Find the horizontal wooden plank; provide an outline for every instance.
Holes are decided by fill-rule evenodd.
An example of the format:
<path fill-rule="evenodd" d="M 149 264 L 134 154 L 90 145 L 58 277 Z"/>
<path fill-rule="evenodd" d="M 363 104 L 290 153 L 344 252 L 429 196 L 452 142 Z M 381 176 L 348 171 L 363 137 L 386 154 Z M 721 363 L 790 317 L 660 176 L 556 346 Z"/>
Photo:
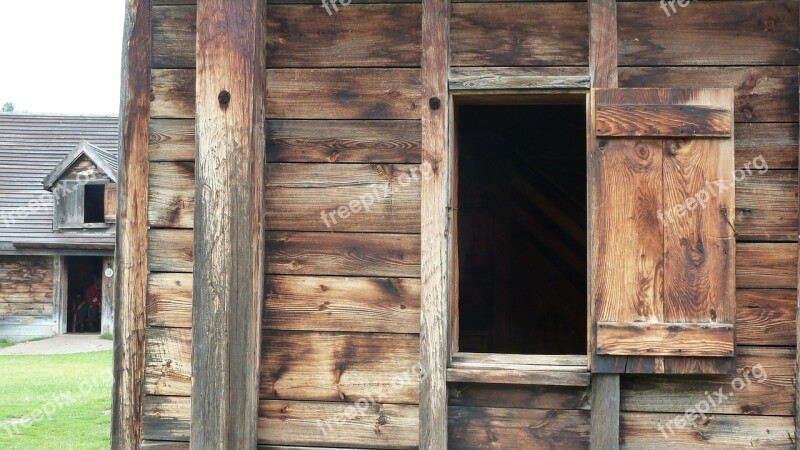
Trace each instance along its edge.
<path fill-rule="evenodd" d="M 797 273 L 797 243 L 744 243 L 736 245 L 736 282 L 737 288 L 766 289 L 796 289 L 798 284 Z"/>
<path fill-rule="evenodd" d="M 734 116 L 736 122 L 796 122 L 798 118 L 798 71 L 795 67 L 622 67 L 619 70 L 619 86 L 627 88 L 632 87 L 668 87 L 673 86 L 683 88 L 734 88 Z"/>
<path fill-rule="evenodd" d="M 657 323 L 639 322 L 622 323 L 616 322 L 597 322 L 596 340 L 597 353 L 603 355 L 654 356 L 689 356 L 712 357 L 730 357 L 734 355 L 734 328 L 732 324 Z"/>
<path fill-rule="evenodd" d="M 617 9 L 619 66 L 639 65 L 643 66 L 696 65 L 790 65 L 797 66 L 800 62 L 800 55 L 797 51 L 798 9 L 797 1 L 783 1 L 691 2 L 690 7 L 671 9 L 669 4 L 660 4 L 658 8 L 649 2 L 620 3 Z"/>
<path fill-rule="evenodd" d="M 151 118 L 193 118 L 195 113 L 195 71 L 191 69 L 152 69 L 151 74 L 151 97 L 150 110 Z"/>
<path fill-rule="evenodd" d="M 152 272 L 164 272 L 191 273 L 193 270 L 193 230 L 150 229 L 148 233 L 148 269 Z"/>
<path fill-rule="evenodd" d="M 152 162 L 150 165 L 149 184 L 148 213 L 148 222 L 151 227 L 166 228 L 194 228 L 195 190 L 195 162 Z"/>
<path fill-rule="evenodd" d="M 331 275 L 393 277 L 420 277 L 420 235 L 388 234 L 270 232 L 269 232 L 266 237 L 266 269 L 268 274 Z"/>
<path fill-rule="evenodd" d="M 266 115 L 272 119 L 418 119 L 420 115 L 419 109 L 422 103 L 421 96 L 420 73 L 418 69 L 271 69 L 267 71 Z"/>
<path fill-rule="evenodd" d="M 392 278 L 324 277 L 271 275 L 267 277 L 263 321 L 264 328 L 279 330 L 336 331 L 398 333 L 419 333 L 420 283 L 418 279 Z"/>
<path fill-rule="evenodd" d="M 589 410 L 589 387 L 563 386 L 529 386 L 469 383 L 453 383 L 448 386 L 448 405 L 471 407 L 496 407 L 505 408 Z"/>
<path fill-rule="evenodd" d="M 272 163 L 267 165 L 266 176 L 267 183 L 265 199 L 266 227 L 273 230 L 386 232 L 416 233 L 420 232 L 420 184 L 421 176 L 418 165 L 349 165 Z"/>
<path fill-rule="evenodd" d="M 418 120 L 367 121 L 325 120 L 268 120 L 267 125 L 267 162 L 362 163 L 421 163 L 421 126 Z"/>
<path fill-rule="evenodd" d="M 466 363 L 453 363 L 447 370 L 447 383 L 479 383 L 525 385 L 585 386 L 590 386 L 590 374 L 586 371 L 580 372 L 564 370 L 557 366 L 531 366 L 508 364 L 477 365 Z"/>
<path fill-rule="evenodd" d="M 174 397 L 145 395 L 142 400 L 142 438 L 149 440 L 182 441 L 188 441 L 191 412 L 190 397 Z"/>
<path fill-rule="evenodd" d="M 488 4 L 453 4 L 450 19 L 451 66 L 588 66 L 588 9 L 582 3 L 540 3 Z"/>
<path fill-rule="evenodd" d="M 146 395 L 180 395 L 188 396 L 191 392 L 191 331 L 183 328 L 154 328 L 150 327 L 146 329 L 145 350 L 145 367 L 144 390 Z"/>
<path fill-rule="evenodd" d="M 192 5 L 173 5 L 169 6 L 154 6 L 152 10 L 152 68 L 195 68 L 196 28 L 197 16 L 196 7 Z"/>
<path fill-rule="evenodd" d="M 759 346 L 766 345 L 791 346 L 795 344 L 796 332 L 797 291 L 792 289 L 781 290 L 761 289 L 756 290 L 741 289 L 737 291 L 736 336 L 737 345 L 752 345 Z"/>
<path fill-rule="evenodd" d="M 150 161 L 194 161 L 195 157 L 195 124 L 193 120 L 189 119 L 152 119 L 150 123 L 149 146 L 148 151 Z"/>
<path fill-rule="evenodd" d="M 419 404 L 419 371 L 418 366 L 419 336 L 410 334 L 406 335 L 375 333 L 347 333 L 293 332 L 265 330 L 262 336 L 261 399 L 308 400 L 352 402 L 369 397 L 375 401 L 406 404 Z"/>
<path fill-rule="evenodd" d="M 499 448 L 511 450 L 533 450 L 558 448 L 581 449 L 589 449 L 590 411 L 495 408 L 475 408 L 455 406 L 448 409 L 448 447 L 453 448 Z"/>
<path fill-rule="evenodd" d="M 666 428 L 667 424 L 684 424 L 679 419 L 686 414 L 632 413 L 620 413 L 620 449 L 655 450 L 663 449 L 666 443 L 672 447 L 681 447 L 695 449 L 763 449 L 768 448 L 785 449 L 794 447 L 794 421 L 792 417 L 771 417 L 715 414 L 704 419 L 699 418 L 683 426 L 672 425 L 673 432 Z"/>
<path fill-rule="evenodd" d="M 179 273 L 152 273 L 148 276 L 147 299 L 146 309 L 147 325 L 151 327 L 191 328 L 193 274 Z"/>
<path fill-rule="evenodd" d="M 587 364 L 587 355 L 531 355 L 509 354 L 457 352 L 453 354 L 451 358 L 454 363 L 495 364 L 547 365 L 570 366 L 579 367 L 585 369 Z"/>
<path fill-rule="evenodd" d="M 732 375 L 714 376 L 684 376 L 656 375 L 624 376 L 621 380 L 621 410 L 625 411 L 682 413 L 702 401 L 708 401 L 709 395 L 716 405 L 710 405 L 709 414 L 792 415 L 793 407 L 793 384 L 794 350 L 790 348 L 758 347 L 737 347 L 736 373 Z M 744 377 L 746 370 L 750 375 Z M 713 393 L 722 393 L 722 397 Z"/>
<path fill-rule="evenodd" d="M 405 405 L 377 404 L 365 399 L 357 405 L 336 403 L 266 400 L 259 403 L 258 438 L 260 444 L 303 446 L 325 446 L 394 449 L 416 448 L 418 444 L 419 428 L 418 406 Z"/>
<path fill-rule="evenodd" d="M 735 226 L 737 234 L 737 241 L 798 241 L 798 172 L 794 170 L 766 170 L 770 163 L 765 157 L 755 160 L 746 162 L 734 172 L 736 184 L 736 207 Z M 761 166 L 761 170 L 754 168 Z"/>
<path fill-rule="evenodd" d="M 585 89 L 590 87 L 590 79 L 587 67 L 455 67 L 450 70 L 449 85 L 450 90 L 486 90 L 509 89 Z"/>
<path fill-rule="evenodd" d="M 267 16 L 267 62 L 269 67 L 419 67 L 421 55 L 421 6 L 417 4 L 377 5 L 349 5 L 338 13 L 328 6 L 337 17 L 331 18 L 326 9 L 318 4 L 304 6 L 270 6 Z"/>
<path fill-rule="evenodd" d="M 732 133 L 732 115 L 730 110 L 716 107 L 680 105 L 618 105 L 610 106 L 600 105 L 596 107 L 595 130 L 597 136 L 638 136 L 661 137 L 730 137 Z"/>
<path fill-rule="evenodd" d="M 794 123 L 740 123 L 735 126 L 735 167 L 741 167 L 761 156 L 768 162 L 770 169 L 798 169 L 798 163 L 798 125 Z"/>

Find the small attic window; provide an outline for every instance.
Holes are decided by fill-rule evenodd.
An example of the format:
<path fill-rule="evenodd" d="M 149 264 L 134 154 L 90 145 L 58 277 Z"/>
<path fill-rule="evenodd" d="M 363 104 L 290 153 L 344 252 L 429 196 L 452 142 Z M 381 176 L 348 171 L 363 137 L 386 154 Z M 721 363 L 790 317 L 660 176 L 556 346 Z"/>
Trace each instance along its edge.
<path fill-rule="evenodd" d="M 101 223 L 105 223 L 104 199 L 105 193 L 105 184 L 89 184 L 85 186 L 84 201 L 84 223 L 88 224 Z"/>

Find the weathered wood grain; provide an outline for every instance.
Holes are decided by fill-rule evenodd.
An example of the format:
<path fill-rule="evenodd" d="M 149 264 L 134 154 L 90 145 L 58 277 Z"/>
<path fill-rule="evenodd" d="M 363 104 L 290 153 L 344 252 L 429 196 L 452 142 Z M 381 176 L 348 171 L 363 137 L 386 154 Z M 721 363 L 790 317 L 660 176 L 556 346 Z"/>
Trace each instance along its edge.
<path fill-rule="evenodd" d="M 196 25 L 197 11 L 195 5 L 172 5 L 170 6 L 155 6 L 153 10 L 152 33 L 153 45 L 152 68 L 195 68 L 195 49 L 197 33 Z"/>
<path fill-rule="evenodd" d="M 416 279 L 388 278 L 284 276 L 272 275 L 266 279 L 263 327 L 276 330 L 341 331 L 390 333 L 419 333 L 420 282 Z"/>
<path fill-rule="evenodd" d="M 763 156 L 771 169 L 798 169 L 798 127 L 793 123 L 737 123 L 735 127 L 735 162 L 737 168 L 742 168 L 746 163 L 754 161 L 758 156 Z"/>
<path fill-rule="evenodd" d="M 732 117 L 729 109 L 704 106 L 664 105 L 613 105 L 596 107 L 595 131 L 598 136 L 682 137 L 730 137 L 732 133 Z"/>
<path fill-rule="evenodd" d="M 562 370 L 557 366 L 547 366 L 540 369 L 536 367 L 510 364 L 500 365 L 477 365 L 453 362 L 447 370 L 447 383 L 477 383 L 524 385 L 586 386 L 590 385 L 590 377 L 588 371 L 579 372 Z"/>
<path fill-rule="evenodd" d="M 451 62 L 453 66 L 588 66 L 588 11 L 584 4 L 576 3 L 520 3 L 516 4 L 453 4 L 450 23 Z"/>
<path fill-rule="evenodd" d="M 193 240 L 193 234 L 192 230 L 183 230 L 153 229 L 148 233 L 147 240 L 147 255 L 148 267 L 151 272 L 164 272 L 191 273 L 193 270 L 193 257 L 194 253 Z"/>
<path fill-rule="evenodd" d="M 195 200 L 195 162 L 151 162 L 150 167 L 148 211 L 148 222 L 151 227 L 166 228 L 194 228 Z"/>
<path fill-rule="evenodd" d="M 267 274 L 304 275 L 375 276 L 380 277 L 420 277 L 420 239 L 419 235 L 393 234 L 321 233 L 279 232 L 268 232 L 266 240 Z"/>
<path fill-rule="evenodd" d="M 548 386 L 527 386 L 469 383 L 455 383 L 448 386 L 448 406 L 517 408 L 524 409 L 545 409 L 586 410 L 590 409 L 589 400 L 589 387 Z"/>
<path fill-rule="evenodd" d="M 773 448 L 785 449 L 794 446 L 794 426 L 792 417 L 771 417 L 715 414 L 704 419 L 699 418 L 682 427 L 672 425 L 673 433 L 666 426 L 670 420 L 676 420 L 685 414 L 670 414 L 625 412 L 621 414 L 620 428 L 621 442 L 620 449 L 655 450 L 664 448 L 665 442 L 674 447 L 683 446 L 694 449 L 703 449 L 724 448 L 728 449 Z M 659 426 L 664 427 L 664 433 L 661 432 Z"/>
<path fill-rule="evenodd" d="M 178 273 L 152 273 L 148 276 L 147 299 L 147 326 L 155 327 L 191 328 L 192 291 L 192 274 Z"/>
<path fill-rule="evenodd" d="M 197 8 L 196 195 L 193 280 L 192 347 L 192 423 L 203 425 L 191 427 L 191 446 L 198 448 L 253 448 L 257 443 L 257 418 L 261 347 L 261 321 L 264 281 L 264 219 L 265 117 L 264 104 L 265 75 L 266 3 L 259 0 L 199 0 Z"/>
<path fill-rule="evenodd" d="M 675 86 L 683 88 L 717 88 L 728 87 L 734 89 L 734 116 L 736 122 L 796 122 L 798 118 L 798 76 L 796 68 L 790 67 L 623 67 L 619 69 L 620 87 L 654 87 Z M 736 2 L 728 4 L 734 6 L 740 3 Z M 706 48 L 700 44 L 697 48 Z"/>
<path fill-rule="evenodd" d="M 267 116 L 273 119 L 418 119 L 421 105 L 420 92 L 419 70 L 415 69 L 269 69 L 267 73 L 267 87 L 266 102 Z"/>
<path fill-rule="evenodd" d="M 421 149 L 420 145 L 421 133 L 419 120 L 366 121 L 322 120 L 268 120 L 267 125 L 267 162 L 367 163 L 391 163 L 404 164 L 421 162 Z"/>
<path fill-rule="evenodd" d="M 756 170 L 752 160 L 738 166 L 735 173 L 736 183 L 736 208 L 735 225 L 738 241 L 797 241 L 798 207 L 798 197 L 795 189 L 798 185 L 798 173 L 794 170 L 773 170 L 768 159 L 765 157 L 756 161 L 763 170 Z M 744 164 L 750 169 L 749 175 Z M 769 171 L 764 169 L 765 165 L 769 167 Z"/>
<path fill-rule="evenodd" d="M 619 449 L 620 435 L 620 376 L 616 374 L 593 374 L 591 388 L 591 411 L 590 448 L 611 449 Z"/>
<path fill-rule="evenodd" d="M 386 232 L 418 233 L 420 229 L 420 184 L 422 176 L 417 165 L 372 165 L 352 164 L 344 166 L 325 164 L 297 164 L 269 163 L 266 170 L 266 225 L 269 230 Z"/>
<path fill-rule="evenodd" d="M 600 0 L 588 2 L 589 21 L 588 25 L 589 33 L 589 67 L 592 87 L 599 88 L 614 88 L 618 86 L 618 69 L 617 4 L 616 0 Z"/>
<path fill-rule="evenodd" d="M 448 414 L 449 448 L 493 448 L 535 450 L 556 448 L 589 449 L 590 417 L 589 411 L 551 410 L 498 408 L 476 408 L 459 406 L 450 408 Z"/>
<path fill-rule="evenodd" d="M 800 62 L 800 55 L 797 51 L 798 5 L 792 1 L 759 2 L 738 1 L 730 2 L 693 3 L 690 8 L 678 8 L 677 13 L 668 15 L 650 2 L 621 2 L 618 8 L 619 61 L 621 66 L 639 65 L 644 66 L 696 65 L 703 66 L 740 65 L 790 65 L 797 66 Z"/>
<path fill-rule="evenodd" d="M 195 157 L 195 125 L 193 120 L 179 119 L 154 119 L 150 121 L 149 154 L 150 161 L 194 161 Z"/>
<path fill-rule="evenodd" d="M 409 449 L 418 447 L 418 434 L 419 420 L 418 407 L 413 405 L 398 405 L 374 403 L 366 400 L 358 405 L 361 410 L 355 410 L 355 406 L 337 403 L 267 400 L 260 402 L 259 415 L 259 443 L 266 444 L 300 446 L 326 446 L 370 448 L 388 448 Z"/>
<path fill-rule="evenodd" d="M 635 356 L 639 355 L 719 357 L 730 357 L 734 355 L 734 329 L 732 324 L 696 323 L 654 323 L 636 322 L 622 323 L 601 322 L 597 323 L 597 353 L 602 354 Z"/>
<path fill-rule="evenodd" d="M 795 290 L 747 289 L 738 289 L 737 294 L 737 307 L 736 324 L 737 344 L 742 345 L 766 345 L 791 346 L 796 340 L 796 302 L 797 294 Z"/>
<path fill-rule="evenodd" d="M 166 396 L 148 396 L 143 397 L 142 439 L 173 441 L 188 441 L 191 418 L 190 397 Z"/>
<path fill-rule="evenodd" d="M 146 395 L 187 396 L 191 393 L 192 372 L 191 368 L 192 362 L 191 333 L 188 329 L 172 328 L 160 328 L 150 327 L 146 330 L 144 391 Z"/>
<path fill-rule="evenodd" d="M 449 146 L 451 136 L 450 123 L 452 119 L 448 87 L 451 53 L 451 31 L 457 28 L 451 21 L 451 3 L 447 0 L 423 0 L 422 31 L 421 94 L 428 107 L 421 109 L 422 151 L 422 167 L 428 176 L 424 177 L 421 188 L 421 215 L 426 218 L 421 225 L 421 302 L 419 363 L 427 376 L 420 379 L 419 390 L 420 395 L 418 433 L 420 450 L 435 450 L 445 448 L 448 444 L 447 388 L 446 368 L 450 359 L 449 334 L 451 330 L 451 312 L 458 308 L 451 308 L 451 298 L 453 282 L 451 268 L 455 257 L 448 239 L 454 231 L 451 221 L 452 189 L 456 164 Z"/>
<path fill-rule="evenodd" d="M 450 70 L 449 83 L 450 91 L 457 90 L 510 89 L 584 89 L 589 87 L 590 81 L 588 69 L 584 67 L 455 67 Z"/>
<path fill-rule="evenodd" d="M 260 395 L 264 399 L 338 401 L 349 403 L 369 397 L 378 402 L 417 404 L 419 400 L 419 371 L 417 359 L 419 344 L 418 336 L 413 334 L 357 333 L 336 332 L 331 333 L 263 330 L 263 346 L 266 350 L 263 354 Z"/>
<path fill-rule="evenodd" d="M 147 199 L 148 161 L 147 155 L 148 125 L 151 104 L 149 95 L 151 86 L 150 64 L 152 47 L 151 32 L 151 0 L 127 0 L 126 5 L 121 72 L 119 162 L 118 182 L 119 200 L 116 230 L 115 285 L 114 364 L 113 403 L 111 411 L 111 447 L 128 450 L 138 448 L 143 437 L 144 408 L 142 402 L 142 389 L 144 376 L 145 302 L 148 265 Z"/>
<path fill-rule="evenodd" d="M 736 288 L 771 289 L 796 289 L 798 284 L 797 273 L 797 243 L 743 243 L 737 245 Z"/>
<path fill-rule="evenodd" d="M 195 114 L 195 74 L 193 69 L 153 69 L 151 75 L 150 114 L 152 118 L 193 118 Z"/>
<path fill-rule="evenodd" d="M 737 352 L 736 374 L 732 375 L 716 376 L 694 376 L 644 375 L 623 377 L 621 389 L 621 410 L 626 411 L 683 413 L 698 402 L 708 401 L 709 394 L 716 405 L 711 408 L 713 414 L 736 414 L 778 416 L 791 416 L 793 405 L 792 394 L 793 390 L 794 348 L 756 347 L 738 347 Z M 742 378 L 742 385 L 736 384 L 738 391 L 734 390 L 731 384 L 735 378 Z M 725 399 L 711 393 L 720 392 L 729 398 Z M 746 370 L 750 370 L 750 374 L 746 379 L 743 375 Z"/>

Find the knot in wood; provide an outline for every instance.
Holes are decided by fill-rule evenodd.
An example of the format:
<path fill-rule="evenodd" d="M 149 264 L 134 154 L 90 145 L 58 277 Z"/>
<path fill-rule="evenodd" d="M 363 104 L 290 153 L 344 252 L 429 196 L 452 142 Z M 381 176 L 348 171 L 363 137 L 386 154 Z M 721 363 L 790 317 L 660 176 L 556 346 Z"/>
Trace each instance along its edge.
<path fill-rule="evenodd" d="M 221 91 L 218 97 L 219 102 L 221 107 L 227 107 L 229 104 L 231 100 L 231 94 L 226 90 L 222 90 L 224 91 Z"/>
<path fill-rule="evenodd" d="M 441 106 L 441 101 L 439 97 L 431 97 L 429 100 L 429 104 L 430 108 L 434 110 L 438 110 Z"/>

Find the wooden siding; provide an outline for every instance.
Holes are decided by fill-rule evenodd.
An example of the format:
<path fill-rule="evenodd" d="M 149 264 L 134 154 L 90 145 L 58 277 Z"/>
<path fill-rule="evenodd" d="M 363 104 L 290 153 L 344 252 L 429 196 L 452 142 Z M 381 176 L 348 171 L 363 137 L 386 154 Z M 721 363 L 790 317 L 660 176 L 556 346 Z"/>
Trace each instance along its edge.
<path fill-rule="evenodd" d="M 6 339 L 14 341 L 38 337 L 46 337 L 54 334 L 54 298 L 55 288 L 54 261 L 52 257 L 39 256 L 17 257 L 0 256 L 0 339 Z"/>

